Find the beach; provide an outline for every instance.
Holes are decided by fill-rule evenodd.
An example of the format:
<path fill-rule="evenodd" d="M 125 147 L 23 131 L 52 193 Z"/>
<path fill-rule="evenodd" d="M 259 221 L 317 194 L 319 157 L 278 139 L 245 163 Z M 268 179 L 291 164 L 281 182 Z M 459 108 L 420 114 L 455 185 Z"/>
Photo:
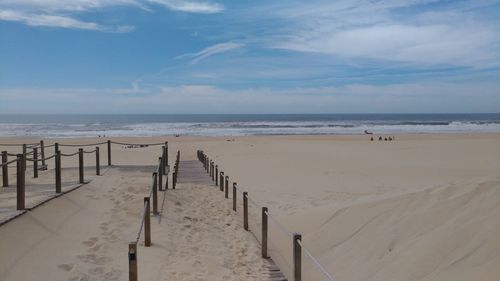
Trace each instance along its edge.
<path fill-rule="evenodd" d="M 476 134 L 396 134 L 394 141 L 370 141 L 370 135 L 227 136 L 209 137 L 184 136 L 176 137 L 114 137 L 109 139 L 126 143 L 168 143 L 170 153 L 169 164 L 173 165 L 175 152 L 179 150 L 183 161 L 196 161 L 196 150 L 203 150 L 241 190 L 245 190 L 256 205 L 266 207 L 283 228 L 270 224 L 270 256 L 291 281 L 291 239 L 287 233 L 301 233 L 304 246 L 338 280 L 498 280 L 500 270 L 500 133 Z M 135 148 L 113 145 L 113 167 L 107 167 L 105 146 L 101 154 L 102 176 L 93 175 L 93 157 L 85 171 L 89 183 L 29 211 L 0 227 L 0 280 L 125 280 L 128 273 L 127 244 L 136 237 L 141 218 L 141 207 L 151 185 L 151 174 L 155 169 L 161 149 L 157 146 Z M 152 229 L 153 243 L 149 249 L 139 244 L 138 263 L 140 280 L 267 280 L 262 270 L 267 266 L 260 256 L 260 210 L 254 206 L 250 208 L 250 232 L 243 231 L 240 214 L 231 212 L 231 204 L 217 188 L 181 182 L 176 190 L 165 191 L 165 207 L 160 222 L 154 217 Z M 77 186 L 77 158 L 63 158 L 64 183 Z M 303 280 L 328 280 L 308 258 L 303 256 Z M 40 174 L 40 179 L 33 179 L 28 166 L 27 185 L 39 183 L 50 186 L 53 181 L 53 162 L 49 162 L 49 170 Z M 56 142 L 63 144 L 103 142 L 109 138 L 44 139 L 46 146 Z M 39 138 L 0 138 L 0 143 L 34 143 Z M 9 168 L 10 183 L 15 184 L 15 168 Z M 73 153 L 77 147 L 62 147 L 62 153 Z M 20 153 L 20 148 L 0 147 L 12 153 Z M 11 207 L 2 196 L 5 212 Z M 52 156 L 52 147 L 44 153 Z"/>

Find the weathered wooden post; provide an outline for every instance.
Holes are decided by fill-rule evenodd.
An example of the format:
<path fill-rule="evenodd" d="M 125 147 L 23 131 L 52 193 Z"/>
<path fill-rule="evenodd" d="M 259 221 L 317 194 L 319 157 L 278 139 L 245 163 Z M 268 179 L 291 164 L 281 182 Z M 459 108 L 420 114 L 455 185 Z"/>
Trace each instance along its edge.
<path fill-rule="evenodd" d="M 56 185 L 56 193 L 61 193 L 61 152 L 58 150 L 56 150 L 55 155 L 55 167 Z"/>
<path fill-rule="evenodd" d="M 268 233 L 268 208 L 266 207 L 262 207 L 262 240 L 261 244 L 262 256 L 263 258 L 267 258 L 268 257 L 267 253 Z"/>
<path fill-rule="evenodd" d="M 84 183 L 84 161 L 83 148 L 79 148 L 78 152 L 79 156 L 79 183 L 82 184 Z"/>
<path fill-rule="evenodd" d="M 299 244 L 301 240 L 301 234 L 295 233 L 293 235 L 293 254 L 294 274 L 294 281 L 301 281 L 301 254 L 302 256 L 301 252 L 302 248 L 300 244 Z"/>
<path fill-rule="evenodd" d="M 6 164 L 8 161 L 8 156 L 7 151 L 2 151 L 2 165 L 3 163 L 2 170 L 3 187 L 8 187 L 8 165 Z"/>
<path fill-rule="evenodd" d="M 33 149 L 33 176 L 34 178 L 38 178 L 38 150 L 35 146 Z"/>
<path fill-rule="evenodd" d="M 145 241 L 145 246 L 148 247 L 151 245 L 151 230 L 150 211 L 150 198 L 148 197 L 144 197 L 144 204 L 146 205 L 144 215 L 144 221 Z"/>
<path fill-rule="evenodd" d="M 163 170 L 165 175 L 166 173 L 166 168 L 168 165 L 168 141 L 165 142 L 164 160 L 164 168 Z"/>
<path fill-rule="evenodd" d="M 162 157 L 159 157 L 159 164 L 157 173 L 158 175 L 158 180 L 159 190 L 162 190 L 163 182 L 163 164 Z"/>
<path fill-rule="evenodd" d="M 56 154 L 58 150 L 59 152 L 59 143 L 56 142 L 54 145 L 54 151 Z"/>
<path fill-rule="evenodd" d="M 135 241 L 129 243 L 128 250 L 129 271 L 129 281 L 138 281 L 137 259 L 137 245 Z"/>
<path fill-rule="evenodd" d="M 108 161 L 108 166 L 111 166 L 112 163 L 111 158 L 111 141 L 109 140 L 107 141 L 107 145 Z"/>
<path fill-rule="evenodd" d="M 96 175 L 100 176 L 100 148 L 98 147 L 96 147 L 96 152 L 95 150 L 96 156 Z"/>
<path fill-rule="evenodd" d="M 219 165 L 215 165 L 215 185 L 217 185 L 218 187 L 219 183 Z"/>
<path fill-rule="evenodd" d="M 248 192 L 243 192 L 243 207 L 244 225 L 244 229 L 248 231 Z"/>
<path fill-rule="evenodd" d="M 157 179 L 158 175 L 155 171 L 153 174 L 153 193 L 152 191 L 153 199 L 153 213 L 154 215 L 158 215 L 158 198 L 157 200 L 158 195 Z"/>
<path fill-rule="evenodd" d="M 40 149 L 42 165 L 43 167 L 46 167 L 45 156 L 44 141 L 42 140 L 40 140 Z M 44 169 L 46 168 L 42 168 Z"/>
<path fill-rule="evenodd" d="M 237 211 L 237 184 L 235 181 L 233 184 L 233 211 Z"/>
<path fill-rule="evenodd" d="M 26 157 L 26 154 L 17 154 L 17 206 L 17 210 L 24 210 L 25 208 L 25 169 L 23 166 L 25 162 L 24 161 L 24 157 Z"/>
<path fill-rule="evenodd" d="M 225 179 L 225 197 L 227 200 L 229 192 L 228 186 L 229 184 L 229 176 L 226 176 Z"/>
<path fill-rule="evenodd" d="M 219 179 L 218 165 L 215 165 L 215 185 L 218 186 L 218 177 Z"/>
<path fill-rule="evenodd" d="M 220 177 L 219 181 L 220 191 L 224 191 L 224 172 L 221 171 L 220 173 Z"/>
<path fill-rule="evenodd" d="M 165 163 L 164 158 L 165 160 L 165 155 L 166 147 L 164 146 L 162 146 L 162 156 L 160 158 L 159 162 L 161 167 L 161 171 L 163 175 L 165 175 L 165 171 L 166 171 L 165 167 Z"/>

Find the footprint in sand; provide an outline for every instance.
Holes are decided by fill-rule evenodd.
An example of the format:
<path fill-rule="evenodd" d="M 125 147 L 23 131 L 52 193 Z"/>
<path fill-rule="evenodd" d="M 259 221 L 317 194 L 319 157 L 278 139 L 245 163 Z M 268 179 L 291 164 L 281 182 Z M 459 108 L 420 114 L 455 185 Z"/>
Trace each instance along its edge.
<path fill-rule="evenodd" d="M 99 239 L 96 237 L 92 237 L 88 240 L 81 243 L 84 244 L 84 245 L 89 247 L 93 247 Z"/>
<path fill-rule="evenodd" d="M 57 265 L 58 268 L 63 270 L 67 272 L 71 271 L 74 268 L 74 264 L 61 264 Z"/>

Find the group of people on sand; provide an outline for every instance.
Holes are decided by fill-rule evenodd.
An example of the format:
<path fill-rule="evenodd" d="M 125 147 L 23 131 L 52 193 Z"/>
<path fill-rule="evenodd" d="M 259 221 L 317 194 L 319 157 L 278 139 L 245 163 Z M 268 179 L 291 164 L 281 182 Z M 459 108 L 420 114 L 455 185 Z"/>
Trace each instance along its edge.
<path fill-rule="evenodd" d="M 395 137 L 393 136 L 385 137 L 379 136 L 378 141 L 391 141 L 395 140 Z M 374 138 L 372 137 L 371 136 L 370 141 L 374 141 Z"/>

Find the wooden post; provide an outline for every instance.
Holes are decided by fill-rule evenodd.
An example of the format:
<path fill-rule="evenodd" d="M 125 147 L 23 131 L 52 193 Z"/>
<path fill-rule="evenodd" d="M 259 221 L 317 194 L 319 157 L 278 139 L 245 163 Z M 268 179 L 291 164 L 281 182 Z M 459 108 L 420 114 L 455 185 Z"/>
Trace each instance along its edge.
<path fill-rule="evenodd" d="M 224 191 L 224 172 L 221 171 L 220 173 L 220 177 L 219 181 L 220 191 Z"/>
<path fill-rule="evenodd" d="M 25 162 L 24 161 L 25 154 L 17 154 L 17 210 L 24 210 L 25 208 L 25 169 L 23 166 Z"/>
<path fill-rule="evenodd" d="M 261 245 L 262 255 L 263 258 L 267 258 L 268 257 L 267 253 L 268 233 L 268 214 L 267 216 L 268 208 L 266 207 L 262 207 L 262 241 Z"/>
<path fill-rule="evenodd" d="M 168 164 L 168 143 L 167 140 L 165 143 L 165 147 L 163 160 L 164 160 L 163 164 L 164 164 L 163 170 L 165 175 L 166 175 L 166 168 Z"/>
<path fill-rule="evenodd" d="M 225 197 L 226 199 L 228 198 L 229 188 L 228 190 L 229 180 L 229 176 L 226 176 L 225 179 Z"/>
<path fill-rule="evenodd" d="M 299 243 L 300 240 L 301 242 L 301 234 L 295 233 L 293 235 L 293 249 L 294 277 L 294 281 L 301 281 L 301 247 Z"/>
<path fill-rule="evenodd" d="M 219 179 L 218 165 L 215 165 L 215 185 L 218 186 L 218 177 Z"/>
<path fill-rule="evenodd" d="M 54 149 L 55 151 L 53 152 L 57 153 L 58 150 L 59 152 L 59 143 L 55 143 L 54 145 Z"/>
<path fill-rule="evenodd" d="M 84 183 L 84 161 L 83 148 L 79 148 L 79 183 L 82 184 Z"/>
<path fill-rule="evenodd" d="M 158 180 L 159 190 L 162 190 L 163 182 L 163 166 L 162 157 L 159 157 L 159 164 L 157 173 L 158 175 Z"/>
<path fill-rule="evenodd" d="M 152 191 L 153 199 L 153 213 L 154 215 L 158 215 L 158 201 L 157 196 L 158 198 L 157 190 L 158 192 L 157 179 L 158 175 L 155 171 L 155 173 L 153 173 L 153 193 Z"/>
<path fill-rule="evenodd" d="M 243 207 L 244 225 L 244 229 L 248 231 L 248 192 L 243 192 Z"/>
<path fill-rule="evenodd" d="M 6 163 L 8 162 L 8 158 L 7 151 L 2 151 L 2 164 L 4 164 L 3 166 L 2 167 L 2 171 L 3 187 L 8 187 L 8 165 L 5 164 Z"/>
<path fill-rule="evenodd" d="M 166 148 L 164 147 L 166 146 L 162 146 L 162 156 L 160 157 L 160 161 L 161 171 L 164 176 L 166 170 L 165 167 L 164 161 Z"/>
<path fill-rule="evenodd" d="M 237 211 L 237 184 L 235 181 L 233 184 L 233 211 Z"/>
<path fill-rule="evenodd" d="M 58 150 L 56 150 L 55 159 L 55 167 L 56 185 L 56 193 L 61 193 L 61 152 Z"/>
<path fill-rule="evenodd" d="M 98 147 L 96 147 L 96 175 L 100 176 L 100 148 Z"/>
<path fill-rule="evenodd" d="M 151 230 L 150 211 L 150 198 L 148 197 L 144 197 L 144 204 L 146 205 L 144 215 L 144 221 L 145 241 L 145 246 L 148 247 L 151 245 Z"/>
<path fill-rule="evenodd" d="M 40 149 L 42 165 L 43 167 L 46 167 L 44 147 L 44 141 L 42 140 L 40 140 Z M 44 169 L 46 168 L 42 168 Z"/>
<path fill-rule="evenodd" d="M 108 166 L 111 166 L 112 161 L 111 160 L 111 142 L 109 139 L 107 142 L 108 162 Z"/>
<path fill-rule="evenodd" d="M 130 242 L 128 246 L 128 251 L 129 271 L 129 281 L 138 281 L 137 259 L 137 245 L 135 241 L 134 242 Z"/>
<path fill-rule="evenodd" d="M 38 178 L 38 150 L 37 148 L 33 148 L 33 174 L 34 178 Z"/>

